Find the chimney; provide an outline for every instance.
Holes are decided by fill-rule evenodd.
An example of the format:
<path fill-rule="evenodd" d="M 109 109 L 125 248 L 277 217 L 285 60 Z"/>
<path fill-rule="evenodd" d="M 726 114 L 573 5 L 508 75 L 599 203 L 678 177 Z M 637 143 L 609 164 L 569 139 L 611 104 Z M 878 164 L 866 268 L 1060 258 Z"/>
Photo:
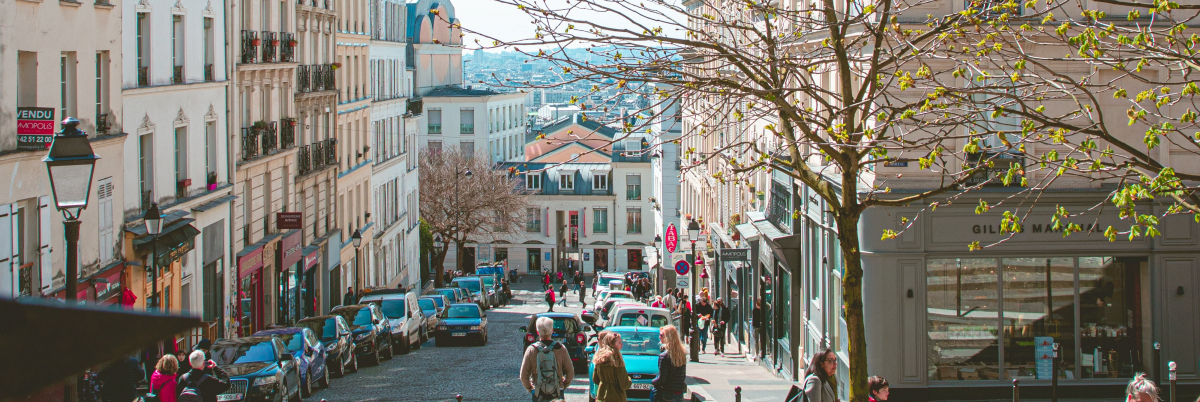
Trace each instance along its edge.
<path fill-rule="evenodd" d="M 576 113 L 572 115 L 572 123 L 575 124 L 579 123 L 579 113 Z"/>

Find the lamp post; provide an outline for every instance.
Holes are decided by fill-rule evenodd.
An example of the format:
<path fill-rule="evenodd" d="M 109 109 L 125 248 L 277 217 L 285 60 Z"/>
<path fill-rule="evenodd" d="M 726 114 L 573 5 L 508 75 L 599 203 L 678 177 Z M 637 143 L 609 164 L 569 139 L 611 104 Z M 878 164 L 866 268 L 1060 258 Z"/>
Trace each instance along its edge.
<path fill-rule="evenodd" d="M 433 251 L 430 254 L 430 266 L 431 272 L 435 277 L 434 282 L 439 285 L 438 287 L 444 286 L 441 273 L 433 267 L 432 263 L 433 259 Z M 441 250 L 444 245 L 444 243 L 440 234 L 435 234 L 433 239 L 435 248 L 433 250 Z M 443 270 L 444 268 L 444 258 L 443 260 Z"/>
<path fill-rule="evenodd" d="M 664 266 L 662 258 L 662 254 L 659 248 L 662 244 L 662 236 L 657 234 L 656 235 L 653 241 L 656 258 L 659 268 L 649 267 L 654 274 L 655 288 L 655 293 L 662 294 L 665 289 L 661 289 L 662 281 L 657 280 L 657 274 L 661 271 Z"/>
<path fill-rule="evenodd" d="M 81 123 L 76 118 L 68 117 L 62 121 L 63 130 L 55 135 L 47 155 L 42 161 L 46 164 L 56 208 L 63 214 L 67 252 L 65 272 L 65 299 L 69 301 L 77 300 L 78 263 L 78 244 L 80 224 L 79 216 L 88 203 L 95 162 L 100 158 L 93 152 L 86 133 L 76 127 Z"/>
<path fill-rule="evenodd" d="M 144 222 L 147 232 L 152 238 L 152 252 L 150 258 L 152 291 L 151 298 L 147 300 L 148 308 L 159 308 L 158 298 L 157 275 L 158 275 L 157 252 L 158 236 L 160 235 L 162 227 L 162 218 L 160 210 L 156 203 L 152 203 L 150 208 L 146 211 L 143 217 Z"/>
<path fill-rule="evenodd" d="M 360 254 L 360 249 L 362 242 L 361 230 L 357 229 L 352 233 L 351 238 L 355 254 L 355 290 L 361 293 L 361 271 L 365 271 L 362 268 L 363 263 Z"/>
<path fill-rule="evenodd" d="M 695 273 L 696 267 L 693 262 L 690 278 L 690 293 L 688 303 L 688 313 L 689 327 L 694 334 L 696 330 L 696 321 L 692 303 L 694 303 L 697 292 L 697 284 L 695 278 L 699 277 Z M 691 243 L 691 253 L 694 258 L 698 259 L 699 257 L 696 253 L 696 242 L 699 238 L 701 230 L 699 224 L 694 220 L 690 220 L 687 228 L 689 239 Z M 699 350 L 700 346 L 698 337 L 694 335 L 690 337 L 689 347 L 690 351 L 690 360 L 694 362 L 698 362 Z"/>

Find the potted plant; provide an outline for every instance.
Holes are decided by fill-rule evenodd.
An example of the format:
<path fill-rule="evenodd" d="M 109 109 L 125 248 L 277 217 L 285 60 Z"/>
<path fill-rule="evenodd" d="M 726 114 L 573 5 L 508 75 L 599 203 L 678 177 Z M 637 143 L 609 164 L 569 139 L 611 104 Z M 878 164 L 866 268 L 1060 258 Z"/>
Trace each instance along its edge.
<path fill-rule="evenodd" d="M 217 172 L 209 172 L 207 175 L 207 191 L 215 191 L 217 187 Z"/>
<path fill-rule="evenodd" d="M 261 39 L 255 38 L 251 40 L 251 44 L 254 46 L 259 46 L 261 43 Z"/>
<path fill-rule="evenodd" d="M 293 126 L 297 126 L 297 120 L 294 119 L 289 121 L 289 125 L 295 127 Z"/>
<path fill-rule="evenodd" d="M 689 214 L 685 214 L 685 220 L 692 220 L 692 214 L 688 213 Z"/>
<path fill-rule="evenodd" d="M 293 39 L 288 41 L 288 45 L 291 47 L 295 47 L 298 45 L 298 41 L 297 41 Z"/>
<path fill-rule="evenodd" d="M 256 130 L 263 130 L 267 129 L 269 125 L 266 121 L 260 120 L 253 123 L 252 128 Z"/>
<path fill-rule="evenodd" d="M 330 64 L 331 68 L 335 70 L 340 68 L 341 67 L 341 63 L 339 62 L 335 62 Z"/>

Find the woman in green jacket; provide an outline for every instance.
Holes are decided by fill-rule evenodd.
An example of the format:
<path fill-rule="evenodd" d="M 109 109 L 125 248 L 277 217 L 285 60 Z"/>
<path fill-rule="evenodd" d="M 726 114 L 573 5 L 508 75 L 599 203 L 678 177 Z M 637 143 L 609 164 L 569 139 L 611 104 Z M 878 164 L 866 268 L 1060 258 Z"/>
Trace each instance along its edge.
<path fill-rule="evenodd" d="M 626 402 L 626 392 L 632 384 L 620 352 L 623 342 L 621 336 L 617 333 L 609 331 L 602 331 L 598 336 L 597 350 L 593 358 L 594 367 L 592 381 L 597 387 L 595 398 L 597 402 Z"/>

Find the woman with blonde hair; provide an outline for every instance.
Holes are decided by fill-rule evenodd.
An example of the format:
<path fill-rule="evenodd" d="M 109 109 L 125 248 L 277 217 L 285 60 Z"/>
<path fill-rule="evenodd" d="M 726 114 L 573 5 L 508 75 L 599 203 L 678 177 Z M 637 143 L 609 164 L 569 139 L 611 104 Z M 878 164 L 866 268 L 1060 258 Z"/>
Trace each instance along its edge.
<path fill-rule="evenodd" d="M 633 383 L 627 372 L 623 358 L 620 352 L 623 342 L 620 334 L 610 331 L 602 331 L 598 336 L 598 342 L 595 355 L 593 357 L 594 368 L 591 380 L 597 387 L 595 398 L 596 402 L 626 402 L 626 392 Z"/>
<path fill-rule="evenodd" d="M 179 365 L 177 358 L 171 354 L 166 354 L 160 358 L 156 365 L 156 370 L 152 375 L 150 381 L 150 392 L 146 399 L 161 402 L 176 402 L 178 393 L 176 375 Z"/>
<path fill-rule="evenodd" d="M 1145 373 L 1138 373 L 1129 383 L 1126 391 L 1127 397 L 1126 402 L 1155 402 L 1159 401 L 1158 390 L 1155 384 L 1151 380 L 1147 379 Z"/>
<path fill-rule="evenodd" d="M 659 374 L 651 383 L 653 387 L 650 398 L 652 402 L 683 402 L 683 393 L 687 390 L 686 382 L 686 372 L 687 354 L 684 348 L 678 329 L 671 324 L 660 328 L 660 341 L 665 351 L 659 355 L 658 365 L 659 369 Z"/>

